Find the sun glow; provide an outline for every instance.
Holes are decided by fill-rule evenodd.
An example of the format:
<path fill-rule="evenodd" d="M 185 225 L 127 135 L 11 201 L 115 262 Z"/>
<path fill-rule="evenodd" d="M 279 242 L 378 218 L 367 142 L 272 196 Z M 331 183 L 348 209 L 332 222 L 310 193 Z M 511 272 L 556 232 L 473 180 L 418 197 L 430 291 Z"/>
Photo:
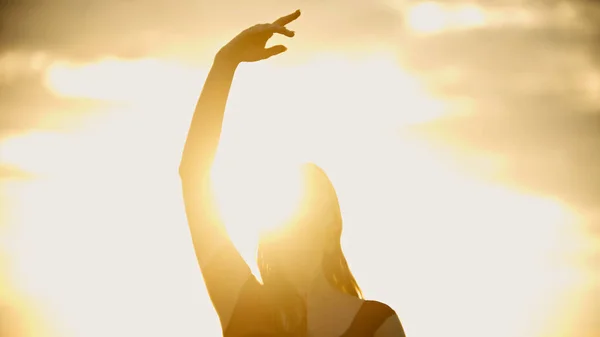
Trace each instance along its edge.
<path fill-rule="evenodd" d="M 434 33 L 449 30 L 474 28 L 483 26 L 488 22 L 488 17 L 483 9 L 475 5 L 444 5 L 437 2 L 420 2 L 408 9 L 407 20 L 409 26 L 414 32 L 421 33 Z"/>
<path fill-rule="evenodd" d="M 580 272 L 555 261 L 574 252 L 580 241 L 571 212 L 558 201 L 503 188 L 456 171 L 444 156 L 421 141 L 398 137 L 399 127 L 442 117 L 446 106 L 432 97 L 388 57 L 380 56 L 354 61 L 324 57 L 303 65 L 242 67 L 232 90 L 221 143 L 212 175 L 220 208 L 231 236 L 255 271 L 254 252 L 258 231 L 277 225 L 292 213 L 300 195 L 299 162 L 314 161 L 325 168 L 337 188 L 345 220 L 344 249 L 366 296 L 387 301 L 398 310 L 409 336 L 432 337 L 459 330 L 461 337 L 539 335 L 544 321 L 560 303 L 557 297 L 582 280 Z M 47 72 L 47 85 L 58 95 L 128 103 L 126 107 L 106 111 L 80 130 L 62 133 L 31 132 L 0 143 L 1 161 L 45 177 L 12 186 L 8 191 L 18 203 L 9 255 L 19 267 L 14 277 L 24 290 L 45 302 L 62 336 L 107 336 L 116 329 L 129 335 L 170 336 L 175 325 L 180 336 L 219 334 L 218 321 L 203 290 L 186 228 L 177 171 L 178 162 L 190 116 L 205 70 L 154 60 L 130 61 L 108 60 L 89 65 L 54 64 Z M 498 315 L 503 317 L 501 328 L 494 323 Z M 382 268 L 379 260 L 398 268 Z M 151 326 L 144 322 L 161 321 Z"/>
<path fill-rule="evenodd" d="M 244 171 L 227 172 L 232 169 L 224 165 L 216 165 L 213 176 L 219 205 L 227 223 L 244 225 L 263 230 L 275 227 L 291 216 L 300 199 L 301 193 L 301 179 L 299 170 L 291 166 L 285 167 L 276 163 L 269 165 L 268 160 L 256 165 L 243 165 Z"/>

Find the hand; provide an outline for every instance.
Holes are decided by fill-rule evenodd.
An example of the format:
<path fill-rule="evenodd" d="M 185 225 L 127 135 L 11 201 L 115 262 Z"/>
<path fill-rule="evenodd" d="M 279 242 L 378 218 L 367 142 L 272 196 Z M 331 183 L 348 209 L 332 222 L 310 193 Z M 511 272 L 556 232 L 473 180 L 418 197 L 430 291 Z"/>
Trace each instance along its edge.
<path fill-rule="evenodd" d="M 288 37 L 293 37 L 295 33 L 284 26 L 297 19 L 302 13 L 298 10 L 293 13 L 278 19 L 272 23 L 268 24 L 257 24 L 243 31 L 234 38 L 220 50 L 217 56 L 221 59 L 235 64 L 236 65 L 242 62 L 253 62 L 265 59 L 281 53 L 288 49 L 282 45 L 278 45 L 266 48 L 267 41 L 276 33 L 284 35 Z"/>

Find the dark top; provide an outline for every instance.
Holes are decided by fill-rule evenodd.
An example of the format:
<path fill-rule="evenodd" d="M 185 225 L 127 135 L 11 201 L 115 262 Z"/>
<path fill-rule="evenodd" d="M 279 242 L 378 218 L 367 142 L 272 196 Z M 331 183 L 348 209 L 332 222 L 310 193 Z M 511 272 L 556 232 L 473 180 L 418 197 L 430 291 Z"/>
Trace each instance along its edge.
<path fill-rule="evenodd" d="M 269 313 L 269 304 L 265 295 L 263 287 L 252 274 L 244 286 L 240 291 L 237 302 L 227 328 L 223 337 L 279 337 L 272 331 L 275 324 L 272 317 Z M 387 305 L 377 301 L 366 300 L 361 306 L 354 318 L 349 328 L 339 337 L 371 337 L 387 319 L 395 314 L 394 310 Z"/>

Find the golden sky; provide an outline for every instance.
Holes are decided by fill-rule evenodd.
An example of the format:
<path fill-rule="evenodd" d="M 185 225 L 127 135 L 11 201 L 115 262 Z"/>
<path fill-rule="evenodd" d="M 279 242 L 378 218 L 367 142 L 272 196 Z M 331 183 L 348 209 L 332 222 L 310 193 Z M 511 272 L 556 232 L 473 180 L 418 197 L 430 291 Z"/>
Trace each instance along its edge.
<path fill-rule="evenodd" d="M 215 50 L 241 29 L 300 8 L 304 15 L 294 26 L 298 36 L 286 43 L 290 51 L 276 59 L 240 67 L 231 94 L 215 174 L 221 205 L 230 233 L 248 261 L 252 262 L 257 230 L 276 223 L 292 205 L 294 181 L 285 179 L 287 164 L 312 159 L 327 170 L 338 190 L 346 224 L 343 241 L 348 259 L 367 297 L 385 301 L 398 311 L 409 336 L 596 336 L 600 331 L 600 273 L 600 208 L 600 162 L 594 153 L 600 146 L 600 70 L 597 43 L 599 8 L 585 1 L 426 2 L 381 0 L 225 1 L 79 1 L 63 0 L 53 2 L 27 1 L 9 4 L 0 14 L 5 26 L 0 44 L 0 332 L 12 337 L 164 336 L 210 336 L 218 333 L 218 322 L 204 290 L 187 231 L 176 170 L 192 110 Z"/>

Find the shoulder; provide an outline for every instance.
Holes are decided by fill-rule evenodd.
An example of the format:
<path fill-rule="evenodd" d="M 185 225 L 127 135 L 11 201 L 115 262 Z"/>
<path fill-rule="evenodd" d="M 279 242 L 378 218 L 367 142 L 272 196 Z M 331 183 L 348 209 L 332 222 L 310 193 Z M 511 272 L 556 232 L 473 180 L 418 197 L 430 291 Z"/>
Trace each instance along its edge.
<path fill-rule="evenodd" d="M 379 317 L 382 319 L 386 319 L 396 314 L 394 310 L 388 305 L 382 302 L 377 301 L 373 300 L 364 300 L 363 306 L 365 311 L 369 311 L 369 316 L 374 317 L 374 316 Z"/>
<path fill-rule="evenodd" d="M 375 332 L 374 337 L 405 337 L 405 333 L 399 317 L 395 311 L 388 305 L 382 302 L 372 301 L 376 303 L 371 305 L 376 307 L 381 316 L 381 323 Z"/>
<path fill-rule="evenodd" d="M 373 336 L 396 337 L 401 337 L 402 335 L 388 333 L 389 327 L 395 324 L 387 322 L 394 322 L 393 316 L 397 317 L 397 316 L 394 310 L 386 304 L 382 302 L 370 300 L 364 300 L 359 310 L 354 319 L 353 324 L 350 330 L 354 332 L 350 335 L 366 335 Z M 383 331 L 380 333 L 377 331 Z"/>

